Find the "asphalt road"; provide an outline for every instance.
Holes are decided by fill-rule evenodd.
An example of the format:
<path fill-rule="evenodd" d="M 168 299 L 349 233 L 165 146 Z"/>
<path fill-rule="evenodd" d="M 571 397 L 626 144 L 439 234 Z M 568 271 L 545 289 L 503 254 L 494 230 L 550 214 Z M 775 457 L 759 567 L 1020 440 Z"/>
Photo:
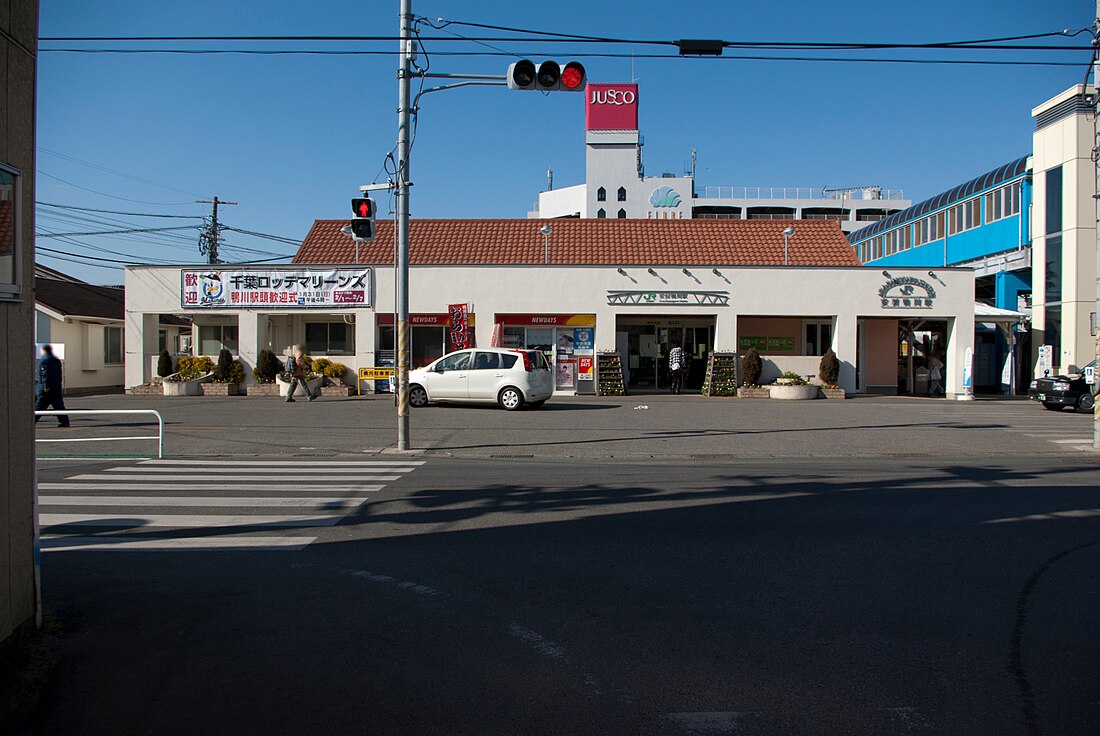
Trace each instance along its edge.
<path fill-rule="evenodd" d="M 43 575 L 49 614 L 61 631 L 62 661 L 25 733 L 140 734 L 364 733 L 377 734 L 981 734 L 1096 734 L 1100 721 L 1100 460 L 1045 441 L 1036 455 L 962 460 L 882 457 L 629 461 L 562 457 L 555 460 L 424 457 L 422 466 L 348 466 L 364 455 L 300 460 L 305 476 L 346 477 L 346 481 L 288 480 L 295 471 L 266 456 L 238 476 L 224 466 L 55 461 L 39 463 L 48 514 Z M 311 493 L 333 497 L 312 510 L 262 504 Z M 252 524 L 247 516 L 277 513 L 327 520 Z M 179 528 L 150 526 L 150 519 L 180 514 Z M 261 549 L 218 549 L 253 537 Z M 264 548 L 273 538 L 298 538 L 300 545 Z M 98 515 L 100 525 L 52 526 Z M 161 550 L 121 550 L 136 539 Z M 218 527 L 209 518 L 232 514 L 242 517 Z M 157 491 L 145 476 L 174 478 Z M 182 541 L 205 546 L 204 552 L 170 547 Z M 242 477 L 275 476 L 251 489 Z"/>

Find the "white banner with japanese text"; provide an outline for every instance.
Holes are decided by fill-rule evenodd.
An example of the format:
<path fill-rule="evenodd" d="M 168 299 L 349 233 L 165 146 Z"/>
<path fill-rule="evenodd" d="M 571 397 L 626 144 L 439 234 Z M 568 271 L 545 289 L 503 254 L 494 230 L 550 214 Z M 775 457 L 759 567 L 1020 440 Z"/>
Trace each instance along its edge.
<path fill-rule="evenodd" d="M 371 268 L 299 269 L 228 269 L 212 267 L 204 270 L 185 270 L 181 272 L 182 304 L 183 308 L 214 309 L 287 307 L 314 308 L 359 308 L 371 306 Z"/>

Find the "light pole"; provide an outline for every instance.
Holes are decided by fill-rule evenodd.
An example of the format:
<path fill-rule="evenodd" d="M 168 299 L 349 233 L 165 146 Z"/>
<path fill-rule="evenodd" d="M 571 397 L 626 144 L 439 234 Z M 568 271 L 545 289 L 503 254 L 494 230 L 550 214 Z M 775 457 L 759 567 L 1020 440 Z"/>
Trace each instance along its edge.
<path fill-rule="evenodd" d="M 785 266 L 789 265 L 789 242 L 791 237 L 793 237 L 796 231 L 793 226 L 787 226 L 782 232 L 784 240 L 784 264 Z"/>
<path fill-rule="evenodd" d="M 549 264 L 549 236 L 552 234 L 553 230 L 550 225 L 546 224 L 541 227 L 539 231 L 544 237 L 544 263 Z"/>
<path fill-rule="evenodd" d="M 408 379 L 410 356 L 410 339 L 408 323 L 409 298 L 408 294 L 409 280 L 408 264 L 409 248 L 409 142 L 411 118 L 410 97 L 411 58 L 413 50 L 411 0 L 400 0 L 400 65 L 398 70 L 399 90 L 396 180 L 397 234 L 397 290 L 396 359 L 398 414 L 398 435 L 397 450 L 402 451 L 410 449 L 409 407 L 408 398 Z"/>

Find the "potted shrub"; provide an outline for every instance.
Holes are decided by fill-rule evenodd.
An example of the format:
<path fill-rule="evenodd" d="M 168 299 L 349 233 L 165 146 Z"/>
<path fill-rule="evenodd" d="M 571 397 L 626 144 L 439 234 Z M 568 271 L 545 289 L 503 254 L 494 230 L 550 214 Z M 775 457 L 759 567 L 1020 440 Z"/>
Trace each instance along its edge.
<path fill-rule="evenodd" d="M 352 396 L 352 388 L 343 381 L 349 370 L 347 366 L 341 363 L 333 363 L 326 360 L 328 364 L 322 367 L 322 374 L 326 380 L 326 385 L 322 389 L 323 395 L 346 396 Z M 315 372 L 317 362 L 315 360 L 314 365 Z"/>
<path fill-rule="evenodd" d="M 222 349 L 219 354 L 218 362 L 214 372 L 212 383 L 203 384 L 201 390 L 204 395 L 229 396 L 238 394 L 240 384 L 244 382 L 245 376 L 243 365 L 238 360 L 234 360 L 231 353 L 226 349 Z"/>
<path fill-rule="evenodd" d="M 770 399 L 787 400 L 802 400 L 817 399 L 819 392 L 818 386 L 810 384 L 801 376 L 796 373 L 788 371 L 783 373 L 769 389 L 769 395 Z"/>
<path fill-rule="evenodd" d="M 276 379 L 282 369 L 281 363 L 277 356 L 270 350 L 261 350 L 258 355 L 256 364 L 253 370 L 254 384 L 248 386 L 247 395 L 277 396 L 280 388 L 276 384 Z"/>
<path fill-rule="evenodd" d="M 840 367 L 839 361 L 834 351 L 830 348 L 822 357 L 819 366 L 818 376 L 822 383 L 821 390 L 825 398 L 845 398 L 845 391 L 837 385 Z"/>
<path fill-rule="evenodd" d="M 763 369 L 763 361 L 755 348 L 749 347 L 742 356 L 741 363 L 741 376 L 743 380 L 737 392 L 738 398 L 769 398 L 768 388 L 759 387 L 759 382 Z"/>
<path fill-rule="evenodd" d="M 167 350 L 161 350 L 158 357 L 157 374 L 162 380 L 173 373 L 173 364 L 172 359 Z"/>
<path fill-rule="evenodd" d="M 177 372 L 164 377 L 163 390 L 165 396 L 199 395 L 201 391 L 201 384 L 209 382 L 213 377 L 214 363 L 208 356 L 183 356 L 177 362 Z"/>

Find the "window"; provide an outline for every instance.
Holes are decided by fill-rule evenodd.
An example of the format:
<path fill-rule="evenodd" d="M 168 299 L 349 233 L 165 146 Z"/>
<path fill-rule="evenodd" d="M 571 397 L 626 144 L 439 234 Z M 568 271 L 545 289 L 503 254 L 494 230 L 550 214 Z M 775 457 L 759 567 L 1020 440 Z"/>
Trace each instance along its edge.
<path fill-rule="evenodd" d="M 620 219 L 626 219 L 627 214 L 625 210 L 626 209 L 620 208 L 617 213 L 617 218 Z"/>
<path fill-rule="evenodd" d="M 1045 173 L 1046 190 L 1045 207 L 1045 234 L 1059 233 L 1062 229 L 1062 167 L 1058 166 Z"/>
<path fill-rule="evenodd" d="M 120 365 L 124 363 L 123 334 L 123 327 L 106 326 L 103 333 L 104 337 L 104 364 L 109 365 Z"/>
<path fill-rule="evenodd" d="M 606 201 L 606 189 L 600 186 L 597 190 L 597 201 L 601 202 Z"/>
<path fill-rule="evenodd" d="M 443 371 L 452 371 L 465 370 L 469 368 L 471 352 L 462 352 L 446 357 L 437 364 L 436 368 Z"/>
<path fill-rule="evenodd" d="M 236 355 L 238 351 L 238 327 L 234 325 L 200 325 L 198 329 L 200 355 L 217 356 L 223 348 Z"/>
<path fill-rule="evenodd" d="M 832 346 L 832 331 L 833 327 L 831 321 L 821 322 L 804 322 L 804 332 L 803 355 L 808 356 L 821 356 Z"/>
<path fill-rule="evenodd" d="M 597 211 L 597 215 L 596 215 L 598 219 L 602 219 L 606 218 L 606 211 L 602 208 L 601 208 Z"/>
<path fill-rule="evenodd" d="M 1063 267 L 1063 244 L 1061 235 L 1055 235 L 1046 237 L 1045 248 L 1046 253 L 1045 260 L 1045 303 L 1056 303 L 1062 301 Z"/>
<path fill-rule="evenodd" d="M 948 211 L 948 233 L 951 235 L 975 228 L 981 224 L 980 207 L 980 201 L 977 197 L 952 207 Z"/>
<path fill-rule="evenodd" d="M 625 202 L 627 199 L 627 192 L 625 187 L 620 187 L 617 192 L 617 201 L 621 202 Z"/>
<path fill-rule="evenodd" d="M 480 351 L 475 354 L 474 361 L 472 368 L 475 370 L 496 370 L 500 369 L 500 354 L 493 352 L 486 352 Z"/>
<path fill-rule="evenodd" d="M 353 326 L 341 321 L 337 322 L 311 322 L 305 324 L 305 345 L 307 353 L 313 354 L 315 353 L 332 355 L 352 353 L 353 336 L 352 332 Z"/>
<path fill-rule="evenodd" d="M 879 250 L 883 255 L 890 255 L 909 248 L 909 234 L 908 227 L 903 227 L 889 232 L 884 236 L 882 236 L 882 243 Z"/>
<path fill-rule="evenodd" d="M 919 246 L 943 238 L 944 217 L 944 213 L 939 213 L 923 218 L 916 223 L 915 245 Z"/>
<path fill-rule="evenodd" d="M 167 331 L 162 329 L 158 333 L 158 353 L 167 349 Z"/>
<path fill-rule="evenodd" d="M 1020 208 L 1022 185 L 1019 181 L 985 194 L 986 222 L 993 222 L 1011 216 L 1019 214 Z"/>
<path fill-rule="evenodd" d="M 395 330 L 393 325 L 379 325 L 377 329 L 378 343 L 378 350 L 383 351 L 394 351 L 394 340 Z"/>
<path fill-rule="evenodd" d="M 18 294 L 19 290 L 19 205 L 18 199 L 19 191 L 19 172 L 0 163 L 0 296 L 8 296 Z"/>

